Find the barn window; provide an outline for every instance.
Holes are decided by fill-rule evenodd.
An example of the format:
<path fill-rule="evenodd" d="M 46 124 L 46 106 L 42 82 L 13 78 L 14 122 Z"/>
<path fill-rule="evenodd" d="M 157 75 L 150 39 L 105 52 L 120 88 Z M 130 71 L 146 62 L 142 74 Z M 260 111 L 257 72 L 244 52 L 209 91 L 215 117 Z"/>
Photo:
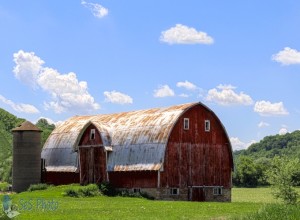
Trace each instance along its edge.
<path fill-rule="evenodd" d="M 189 130 L 189 118 L 184 118 L 184 127 L 183 125 L 184 129 L 185 130 Z"/>
<path fill-rule="evenodd" d="M 140 193 L 141 192 L 140 188 L 134 188 L 133 191 L 135 193 Z"/>
<path fill-rule="evenodd" d="M 210 131 L 210 120 L 205 120 L 205 131 L 208 132 Z"/>
<path fill-rule="evenodd" d="M 179 195 L 179 188 L 170 188 L 170 194 L 173 195 Z"/>
<path fill-rule="evenodd" d="M 90 140 L 94 140 L 95 138 L 95 129 L 91 129 L 90 132 Z"/>
<path fill-rule="evenodd" d="M 216 187 L 214 188 L 213 189 L 213 195 L 222 195 L 222 187 Z"/>

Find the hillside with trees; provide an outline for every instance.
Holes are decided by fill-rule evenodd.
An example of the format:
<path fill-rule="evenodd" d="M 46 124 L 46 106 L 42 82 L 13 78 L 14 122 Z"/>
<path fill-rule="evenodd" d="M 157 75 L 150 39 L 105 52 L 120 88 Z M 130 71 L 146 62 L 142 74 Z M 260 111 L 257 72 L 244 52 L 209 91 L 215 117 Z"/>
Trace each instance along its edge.
<path fill-rule="evenodd" d="M 269 168 L 273 162 L 273 158 L 277 157 L 281 157 L 288 158 L 291 160 L 296 159 L 300 159 L 300 130 L 282 135 L 267 136 L 259 142 L 251 145 L 248 149 L 234 152 L 235 170 L 233 177 L 233 182 L 235 186 L 248 187 L 255 187 L 259 186 L 268 185 L 268 182 L 266 178 L 266 172 Z M 296 185 L 300 185 L 300 171 L 293 175 L 293 180 Z"/>
<path fill-rule="evenodd" d="M 21 118 L 19 118 L 3 109 L 0 108 L 0 181 L 11 182 L 12 168 L 11 170 L 12 162 L 12 134 L 11 130 L 16 127 L 20 125 L 21 123 L 25 121 L 25 119 Z M 43 131 L 42 134 L 42 146 L 52 131 L 55 127 L 54 125 L 50 125 L 46 119 L 41 119 L 35 124 Z"/>
<path fill-rule="evenodd" d="M 12 161 L 12 135 L 11 131 L 12 129 L 20 124 L 25 121 L 25 119 L 19 118 L 0 108 L 0 181 L 3 181 L 10 182 L 12 173 L 11 169 Z"/>
<path fill-rule="evenodd" d="M 248 156 L 254 159 L 257 158 L 272 158 L 277 155 L 278 156 L 284 155 L 287 156 L 292 157 L 296 157 L 300 158 L 300 130 L 298 130 L 291 133 L 288 133 L 284 135 L 281 135 L 267 136 L 260 141 L 260 142 L 252 144 L 248 149 L 234 152 L 235 157 L 236 156 L 243 155 Z"/>

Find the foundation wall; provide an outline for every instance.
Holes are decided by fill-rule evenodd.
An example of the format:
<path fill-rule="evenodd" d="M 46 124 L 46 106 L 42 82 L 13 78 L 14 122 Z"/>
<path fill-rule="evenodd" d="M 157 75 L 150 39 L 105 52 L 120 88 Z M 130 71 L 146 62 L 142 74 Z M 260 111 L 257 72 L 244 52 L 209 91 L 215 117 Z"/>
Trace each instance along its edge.
<path fill-rule="evenodd" d="M 227 189 L 223 188 L 222 190 L 222 194 L 220 195 L 214 195 L 213 192 L 213 188 L 209 187 L 211 188 L 203 188 L 204 193 L 202 198 L 203 200 L 194 199 L 193 194 L 192 196 L 193 191 L 192 188 L 183 188 L 177 189 L 179 193 L 175 195 L 171 193 L 171 189 L 175 189 L 173 188 L 129 188 L 131 189 L 123 188 L 117 188 L 120 190 L 128 190 L 128 191 L 133 193 L 134 189 L 139 190 L 140 190 L 140 192 L 146 193 L 150 196 L 155 198 L 157 200 L 181 201 L 196 201 L 217 202 L 231 202 L 231 189 Z"/>

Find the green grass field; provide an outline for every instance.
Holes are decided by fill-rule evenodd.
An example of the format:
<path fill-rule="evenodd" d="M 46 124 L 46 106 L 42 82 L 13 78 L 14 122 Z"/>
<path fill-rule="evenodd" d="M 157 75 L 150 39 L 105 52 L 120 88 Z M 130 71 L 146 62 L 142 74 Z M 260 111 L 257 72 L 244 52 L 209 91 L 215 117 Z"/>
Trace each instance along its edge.
<path fill-rule="evenodd" d="M 22 213 L 13 219 L 23 219 L 90 219 L 216 219 L 220 220 L 227 219 L 237 219 L 248 214 L 256 212 L 262 208 L 266 204 L 271 204 L 278 203 L 272 197 L 271 192 L 269 188 L 256 188 L 252 189 L 242 188 L 233 188 L 232 203 L 203 202 L 205 203 L 195 202 L 155 201 L 138 198 L 114 197 L 99 196 L 88 198 L 75 198 L 62 196 L 66 186 L 61 186 L 57 187 L 51 187 L 46 190 L 20 193 L 9 196 L 13 199 L 13 204 L 17 206 L 18 211 Z M 10 219 L 6 217 L 1 217 L 4 219 Z M 1 194 L 1 200 L 4 197 Z"/>

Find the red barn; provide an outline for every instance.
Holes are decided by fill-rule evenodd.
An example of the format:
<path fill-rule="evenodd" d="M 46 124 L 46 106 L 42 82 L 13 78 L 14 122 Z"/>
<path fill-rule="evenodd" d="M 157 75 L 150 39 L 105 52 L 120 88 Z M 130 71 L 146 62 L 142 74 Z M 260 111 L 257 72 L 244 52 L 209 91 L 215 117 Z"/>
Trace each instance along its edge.
<path fill-rule="evenodd" d="M 226 130 L 214 112 L 201 103 L 190 103 L 170 107 L 111 114 L 107 114 L 91 116 L 75 116 L 69 119 L 55 129 L 49 137 L 43 148 L 42 157 L 45 161 L 45 169 L 44 178 L 46 182 L 55 184 L 78 183 L 84 184 L 108 181 L 117 188 L 145 192 L 159 199 L 203 201 L 231 201 L 231 177 L 233 166 L 232 148 Z"/>

